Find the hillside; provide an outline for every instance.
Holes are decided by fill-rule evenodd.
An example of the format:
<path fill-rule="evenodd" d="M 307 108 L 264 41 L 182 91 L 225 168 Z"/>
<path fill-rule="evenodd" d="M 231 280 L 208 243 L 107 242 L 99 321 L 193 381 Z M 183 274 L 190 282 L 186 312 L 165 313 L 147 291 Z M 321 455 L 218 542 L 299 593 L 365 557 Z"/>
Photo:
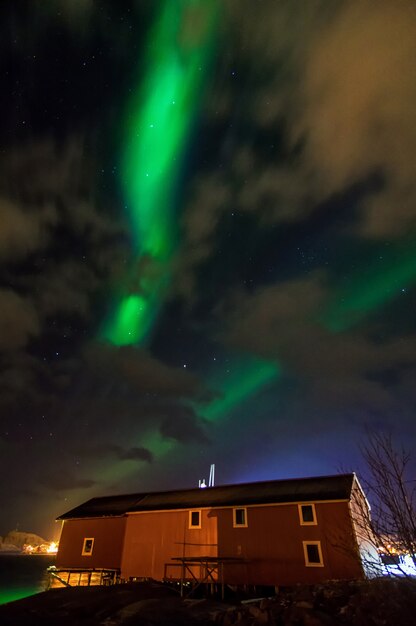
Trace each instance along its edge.
<path fill-rule="evenodd" d="M 7 533 L 4 537 L 0 537 L 0 552 L 20 552 L 24 546 L 29 544 L 35 547 L 47 544 L 47 541 L 34 533 L 14 530 Z"/>

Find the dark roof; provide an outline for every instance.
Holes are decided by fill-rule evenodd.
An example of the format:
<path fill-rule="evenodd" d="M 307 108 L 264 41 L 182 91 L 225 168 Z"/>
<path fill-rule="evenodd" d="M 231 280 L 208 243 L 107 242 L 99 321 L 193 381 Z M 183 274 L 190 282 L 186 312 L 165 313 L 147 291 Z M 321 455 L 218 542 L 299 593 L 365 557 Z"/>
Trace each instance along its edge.
<path fill-rule="evenodd" d="M 75 518 L 95 517 L 116 516 L 120 516 L 126 513 L 144 495 L 136 494 L 127 494 L 129 495 L 110 496 L 93 498 L 57 518 L 60 520 Z"/>
<path fill-rule="evenodd" d="M 293 479 L 275 480 L 219 486 L 202 489 L 196 488 L 192 489 L 101 497 L 92 499 L 57 518 L 61 520 L 78 518 L 114 516 L 120 516 L 129 512 L 167 510 L 188 508 L 248 505 L 253 504 L 286 503 L 304 501 L 342 500 L 350 498 L 354 478 L 354 474 L 338 474 L 340 475 Z"/>

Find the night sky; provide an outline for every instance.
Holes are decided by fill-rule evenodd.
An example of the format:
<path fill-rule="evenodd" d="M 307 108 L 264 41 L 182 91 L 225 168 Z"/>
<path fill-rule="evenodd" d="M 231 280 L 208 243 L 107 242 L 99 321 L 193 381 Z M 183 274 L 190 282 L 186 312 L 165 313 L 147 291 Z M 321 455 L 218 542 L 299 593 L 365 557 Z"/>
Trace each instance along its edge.
<path fill-rule="evenodd" d="M 323 474 L 360 468 L 359 446 L 368 431 L 386 431 L 411 448 L 416 444 L 416 9 L 412 0 L 184 0 L 1 0 L 0 13 L 0 535 L 16 527 L 52 538 L 58 528 L 54 517 L 96 495 L 197 486 L 215 462 L 217 484 Z"/>

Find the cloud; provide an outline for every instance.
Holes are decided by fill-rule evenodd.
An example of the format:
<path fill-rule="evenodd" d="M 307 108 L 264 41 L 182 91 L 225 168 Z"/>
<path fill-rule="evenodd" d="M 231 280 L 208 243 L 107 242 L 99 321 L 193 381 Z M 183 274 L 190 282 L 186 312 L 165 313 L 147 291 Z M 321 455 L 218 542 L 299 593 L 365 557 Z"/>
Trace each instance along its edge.
<path fill-rule="evenodd" d="M 405 0 L 394 3 L 385 0 L 378 3 L 376 12 L 370 0 L 357 3 L 341 2 L 326 7 L 322 2 L 309 2 L 307 10 L 300 15 L 284 2 L 277 8 L 275 3 L 264 3 L 264 14 L 268 17 L 251 24 L 244 20 L 241 36 L 258 63 L 270 70 L 268 83 L 260 85 L 253 99 L 253 116 L 256 124 L 270 131 L 279 126 L 284 128 L 287 153 L 284 164 L 276 163 L 265 167 L 254 151 L 240 165 L 242 177 L 247 177 L 241 193 L 241 206 L 247 210 L 259 210 L 262 200 L 274 204 L 274 220 L 299 219 L 326 198 L 364 180 L 375 172 L 382 174 L 384 183 L 381 189 L 370 192 L 363 202 L 359 233 L 368 236 L 402 235 L 416 225 L 413 208 L 416 197 L 415 170 L 416 142 L 416 91 L 413 60 L 416 54 L 416 25 L 413 2 Z"/>
<path fill-rule="evenodd" d="M 0 395 L 0 403 L 7 404 L 7 397 L 9 393 L 12 397 L 23 398 L 30 394 L 30 390 L 35 383 L 35 380 L 41 369 L 41 365 L 37 359 L 23 350 L 17 351 L 15 350 L 10 352 L 4 351 L 1 357 L 2 370 L 0 380 L 0 385 L 2 392 Z"/>
<path fill-rule="evenodd" d="M 84 144 L 81 136 L 72 135 L 65 141 L 59 144 L 55 139 L 45 136 L 40 139 L 31 139 L 20 142 L 16 142 L 6 150 L 2 157 L 1 188 L 11 197 L 16 198 L 33 210 L 42 205 L 54 204 L 58 198 L 65 196 L 78 197 L 85 181 L 90 170 L 84 149 Z"/>
<path fill-rule="evenodd" d="M 154 457 L 151 451 L 144 447 L 132 446 L 134 447 L 124 447 L 114 444 L 104 444 L 100 445 L 96 445 L 77 447 L 76 452 L 81 456 L 87 458 L 103 459 L 109 456 L 114 457 L 118 460 L 123 461 L 127 460 L 132 461 L 151 463 L 153 462 Z"/>
<path fill-rule="evenodd" d="M 144 350 L 133 346 L 126 346 L 118 347 L 104 343 L 93 343 L 87 349 L 85 353 L 87 367 L 100 379 L 105 379 L 110 374 L 114 383 L 122 383 L 138 393 L 156 395 L 160 397 L 189 398 L 202 397 L 207 393 L 203 385 L 197 376 L 182 368 L 168 366 Z"/>
<path fill-rule="evenodd" d="M 91 156 L 86 153 L 83 141 L 79 135 L 70 137 L 59 145 L 52 139 L 33 140 L 5 149 L 1 159 L 0 178 L 0 261 L 2 265 L 2 280 L 13 287 L 2 291 L 2 299 L 5 303 L 3 316 L 14 317 L 15 335 L 12 324 L 9 336 L 2 339 L 5 344 L 18 349 L 26 345 L 28 336 L 39 336 L 49 331 L 48 320 L 59 313 L 68 318 L 75 314 L 83 318 L 89 318 L 98 293 L 111 281 L 113 274 L 120 271 L 126 251 L 123 227 L 118 218 L 113 216 L 104 203 L 100 206 L 93 196 L 94 179 Z"/>
<path fill-rule="evenodd" d="M 127 249 L 123 225 L 105 200 L 99 200 L 95 189 L 94 158 L 80 135 L 76 134 L 58 142 L 50 137 L 28 140 L 4 148 L 0 160 L 0 278 L 3 285 L 0 289 L 0 324 L 3 331 L 0 338 L 0 408 L 3 418 L 0 436 L 3 440 L 21 441 L 49 437 L 49 431 L 61 430 L 67 405 L 65 397 L 76 384 L 81 361 L 78 349 L 85 336 L 97 321 L 97 305 L 104 291 L 109 289 L 115 275 L 121 272 Z M 46 432 L 42 415 L 55 415 L 55 426 Z"/>
<path fill-rule="evenodd" d="M 81 260 L 69 259 L 46 268 L 36 279 L 37 290 L 35 295 L 37 308 L 43 319 L 63 312 L 67 315 L 75 314 L 81 317 L 90 317 L 94 294 L 100 285 L 99 277 L 92 267 Z"/>
<path fill-rule="evenodd" d="M 209 443 L 209 439 L 204 429 L 204 420 L 197 417 L 192 408 L 181 406 L 169 411 L 168 415 L 164 418 L 160 426 L 160 432 L 164 438 L 171 439 L 183 444 L 196 443 L 205 444 Z"/>
<path fill-rule="evenodd" d="M 153 450 L 148 449 L 146 442 L 150 434 L 159 432 L 164 438 L 181 440 L 185 443 L 193 441 L 207 441 L 203 422 L 189 405 L 191 401 L 195 402 L 204 401 L 210 396 L 199 378 L 187 370 L 170 366 L 155 358 L 144 350 L 130 346 L 118 347 L 103 343 L 91 342 L 78 361 L 74 362 L 70 375 L 70 383 L 65 395 L 57 400 L 58 405 L 53 412 L 59 415 L 59 432 L 64 436 L 65 429 L 76 417 L 79 436 L 84 440 L 94 442 L 91 446 L 76 447 L 81 458 L 87 459 L 91 455 L 97 460 L 109 456 L 121 461 L 132 460 L 151 462 Z"/>
<path fill-rule="evenodd" d="M 301 166 L 318 176 L 318 184 L 326 195 L 339 191 L 379 170 L 384 178 L 384 186 L 364 200 L 361 233 L 372 236 L 401 235 L 415 225 L 414 204 L 416 200 L 415 166 L 416 146 L 416 84 L 414 78 L 414 60 L 416 56 L 416 30 L 415 9 L 412 2 L 379 2 L 375 12 L 373 2 L 365 1 L 358 3 L 345 3 L 342 9 L 329 24 L 320 31 L 314 39 L 306 61 L 304 80 L 299 93 L 303 106 L 298 119 L 292 122 L 294 141 L 301 138 L 305 141 Z"/>
<path fill-rule="evenodd" d="M 40 323 L 38 315 L 33 305 L 30 300 L 21 296 L 9 289 L 0 289 L 0 327 L 2 331 L 0 335 L 0 350 L 9 351 L 24 348 L 30 339 L 39 335 L 40 331 Z"/>
<path fill-rule="evenodd" d="M 88 489 L 98 484 L 93 480 L 75 476 L 71 471 L 54 466 L 53 468 L 50 468 L 49 473 L 39 480 L 39 484 L 53 491 L 64 491 L 82 489 Z"/>
<path fill-rule="evenodd" d="M 66 139 L 59 142 L 56 138 L 46 135 L 39 139 L 31 139 L 17 143 L 4 150 L 1 160 L 0 183 L 1 196 L 5 203 L 5 209 L 11 217 L 17 211 L 17 219 L 29 218 L 33 219 L 45 216 L 54 226 L 57 221 L 64 222 L 76 235 L 86 235 L 93 242 L 110 235 L 119 235 L 123 232 L 120 222 L 108 212 L 108 206 L 103 202 L 101 206 L 97 206 L 95 185 L 97 173 L 96 157 L 85 140 L 83 134 L 79 132 L 66 135 Z M 24 212 L 23 218 L 19 212 Z"/>
<path fill-rule="evenodd" d="M 120 460 L 126 460 L 137 461 L 139 462 L 144 461 L 148 463 L 152 463 L 154 458 L 152 453 L 147 449 L 143 447 L 133 447 L 120 451 L 119 456 Z"/>
<path fill-rule="evenodd" d="M 56 403 L 58 390 L 62 392 L 63 388 L 60 379 L 62 375 L 60 368 L 55 371 L 46 361 L 31 354 L 24 348 L 18 351 L 15 347 L 8 351 L 0 352 L 0 410 L 1 418 L 0 439 L 18 441 L 29 440 L 46 437 L 51 430 L 41 417 L 44 413 L 59 414 L 59 408 Z M 59 420 L 55 416 L 55 422 Z"/>
<path fill-rule="evenodd" d="M 35 213 L 26 211 L 18 204 L 7 198 L 0 198 L 0 262 L 8 261 L 13 262 L 23 259 L 30 254 L 46 246 L 51 233 L 52 227 L 56 220 L 56 212 L 53 207 L 48 206 L 43 207 Z"/>
<path fill-rule="evenodd" d="M 279 224 L 300 223 L 322 207 L 323 203 L 341 198 L 353 188 L 360 188 L 358 198 L 351 203 L 350 220 L 343 228 L 361 238 L 401 237 L 416 227 L 416 82 L 414 78 L 414 60 L 416 56 L 416 24 L 414 4 L 411 0 L 379 1 L 376 12 L 372 1 L 327 3 L 317 0 L 309 2 L 299 12 L 293 2 L 268 0 L 254 5 L 251 1 L 234 2 L 227 2 L 230 33 L 214 88 L 226 102 L 225 110 L 206 109 L 207 122 L 218 135 L 218 146 L 211 164 L 191 185 L 183 217 L 184 246 L 178 264 L 178 290 L 189 296 L 194 290 L 194 269 L 216 252 L 216 238 L 223 216 L 239 212 L 253 214 L 259 223 Z M 332 203 L 334 213 L 339 207 L 336 201 Z"/>
<path fill-rule="evenodd" d="M 90 16 L 94 8 L 94 0 L 73 0 L 69 3 L 65 0 L 49 0 L 44 4 L 50 5 L 55 12 L 58 7 L 63 16 L 70 20 L 70 21 L 84 19 Z"/>
<path fill-rule="evenodd" d="M 97 255 L 96 271 L 109 273 L 112 264 L 117 266 L 117 255 L 122 247 L 125 255 L 124 242 L 125 230 L 120 220 L 113 215 L 103 200 L 99 207 L 94 189 L 95 181 L 94 159 L 85 146 L 80 134 L 70 136 L 59 144 L 56 140 L 46 137 L 17 144 L 5 150 L 0 162 L 0 261 L 5 263 L 25 261 L 28 256 L 38 252 L 43 254 L 40 270 L 51 269 L 46 262 L 46 257 L 66 256 L 65 261 L 86 261 L 90 264 Z M 57 249 L 57 240 L 62 248 L 62 242 L 68 242 L 68 250 Z M 71 249 L 69 245 L 71 241 L 80 248 Z M 59 276 L 60 268 L 59 263 L 54 272 Z M 66 263 L 61 264 L 66 269 Z"/>

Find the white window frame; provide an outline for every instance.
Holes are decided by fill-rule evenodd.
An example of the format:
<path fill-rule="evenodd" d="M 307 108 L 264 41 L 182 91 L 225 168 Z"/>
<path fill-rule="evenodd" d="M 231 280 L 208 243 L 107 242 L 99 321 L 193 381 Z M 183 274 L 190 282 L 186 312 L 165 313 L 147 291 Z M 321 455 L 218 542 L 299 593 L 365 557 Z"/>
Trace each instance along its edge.
<path fill-rule="evenodd" d="M 233 508 L 233 527 L 236 528 L 244 528 L 248 527 L 247 508 L 245 507 L 237 507 Z M 239 510 L 244 510 L 244 516 L 245 522 L 246 523 L 242 524 L 237 523 L 237 511 L 241 511 Z"/>
<path fill-rule="evenodd" d="M 201 529 L 202 515 L 202 510 L 200 509 L 194 509 L 189 511 L 188 528 L 191 529 Z M 199 524 L 197 525 L 193 525 L 192 522 L 192 514 L 194 513 L 198 513 L 199 517 Z"/>
<path fill-rule="evenodd" d="M 322 554 L 321 541 L 316 541 L 309 540 L 307 541 L 303 541 L 303 547 L 305 563 L 305 567 L 324 567 L 323 555 Z M 319 563 L 311 562 L 309 560 L 308 552 L 307 547 L 310 545 L 316 545 L 318 549 L 319 559 L 320 559 Z"/>
<path fill-rule="evenodd" d="M 95 538 L 87 537 L 85 537 L 83 541 L 82 552 L 82 556 L 92 556 L 93 551 L 94 547 Z M 90 541 L 92 542 L 90 551 L 86 551 L 86 543 L 88 542 Z"/>
<path fill-rule="evenodd" d="M 300 523 L 301 526 L 313 526 L 317 525 L 317 521 L 315 505 L 312 503 L 306 503 L 302 504 L 298 504 L 298 508 Z M 307 507 L 305 506 L 312 507 L 313 519 L 312 521 L 304 521 L 303 514 L 303 507 Z"/>

